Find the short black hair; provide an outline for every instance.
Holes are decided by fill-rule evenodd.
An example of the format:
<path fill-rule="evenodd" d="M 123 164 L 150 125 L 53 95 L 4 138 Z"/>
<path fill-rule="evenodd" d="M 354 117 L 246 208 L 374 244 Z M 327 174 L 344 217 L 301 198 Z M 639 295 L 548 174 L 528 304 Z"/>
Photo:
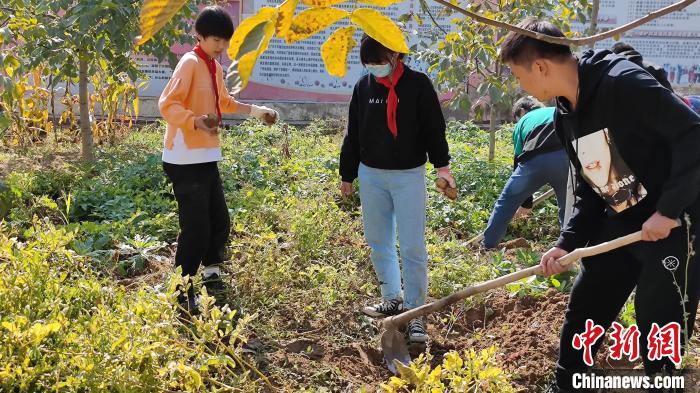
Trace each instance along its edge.
<path fill-rule="evenodd" d="M 398 53 L 387 48 L 373 38 L 366 34 L 364 34 L 361 40 L 360 51 L 360 60 L 363 65 L 370 64 L 381 64 L 389 60 L 394 53 Z M 404 59 L 404 53 L 399 53 L 399 59 Z"/>
<path fill-rule="evenodd" d="M 194 26 L 196 32 L 204 38 L 211 36 L 225 39 L 229 39 L 233 36 L 234 28 L 233 22 L 229 14 L 221 6 L 208 6 L 203 8 L 196 18 Z"/>
<path fill-rule="evenodd" d="M 633 51 L 635 50 L 630 44 L 620 41 L 618 42 L 617 42 L 611 47 L 611 51 L 616 54 L 619 54 L 623 52 L 629 51 Z"/>
<path fill-rule="evenodd" d="M 516 64 L 522 66 L 530 66 L 532 62 L 538 58 L 560 58 L 572 55 L 571 49 L 568 45 L 554 44 L 529 37 L 511 31 L 506 36 L 500 47 L 500 57 L 502 62 Z M 549 21 L 539 20 L 535 18 L 528 18 L 517 24 L 518 27 L 538 33 L 556 37 L 565 37 L 564 33 L 559 28 Z"/>
<path fill-rule="evenodd" d="M 516 101 L 513 106 L 511 114 L 514 119 L 519 115 L 522 110 L 526 113 L 539 108 L 543 108 L 544 104 L 535 98 L 531 96 L 524 96 Z"/>

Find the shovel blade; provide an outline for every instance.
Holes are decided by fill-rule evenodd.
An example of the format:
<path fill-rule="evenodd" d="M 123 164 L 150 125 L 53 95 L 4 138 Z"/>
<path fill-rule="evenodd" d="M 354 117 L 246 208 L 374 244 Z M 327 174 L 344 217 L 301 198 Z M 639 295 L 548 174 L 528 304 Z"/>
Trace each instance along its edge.
<path fill-rule="evenodd" d="M 398 361 L 407 366 L 411 361 L 410 355 L 406 343 L 404 335 L 394 328 L 389 328 L 383 332 L 381 339 L 382 350 L 384 355 L 384 359 L 390 371 L 395 374 L 399 374 L 394 361 Z"/>

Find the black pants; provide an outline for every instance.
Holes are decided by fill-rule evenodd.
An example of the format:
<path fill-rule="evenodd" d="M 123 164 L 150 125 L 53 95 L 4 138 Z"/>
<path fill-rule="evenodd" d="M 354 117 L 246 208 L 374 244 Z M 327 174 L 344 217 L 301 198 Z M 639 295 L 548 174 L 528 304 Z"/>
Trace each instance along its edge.
<path fill-rule="evenodd" d="M 163 163 L 164 170 L 173 185 L 174 193 L 177 200 L 180 230 L 175 260 L 175 266 L 181 266 L 183 275 L 193 276 L 197 273 L 200 263 L 207 266 L 223 262 L 225 249 L 230 230 L 230 220 L 223 190 L 222 183 L 216 162 L 198 164 L 180 165 Z"/>
<path fill-rule="evenodd" d="M 700 271 L 695 258 L 691 258 L 687 272 L 687 289 L 685 285 L 689 234 L 700 238 L 700 222 L 692 220 L 690 234 L 684 221 L 682 227 L 673 230 L 668 238 L 655 242 L 640 242 L 600 255 L 583 259 L 580 272 L 573 286 L 561 336 L 559 357 L 555 374 L 558 387 L 562 390 L 573 391 L 572 374 L 589 370 L 583 360 L 583 351 L 574 349 L 572 343 L 574 335 L 585 331 L 585 323 L 588 318 L 607 330 L 616 318 L 632 291 L 636 288 L 635 302 L 636 320 L 640 332 L 639 347 L 646 373 L 651 374 L 675 369 L 670 359 L 648 361 L 647 336 L 654 321 L 660 328 L 670 322 L 678 322 L 682 329 L 688 326 L 688 338 L 692 333 L 698 304 Z M 627 224 L 610 220 L 602 228 L 594 245 L 641 229 L 641 223 Z M 681 291 L 689 295 L 685 307 L 688 314 L 687 326 L 684 320 L 680 294 L 675 283 L 679 285 Z M 665 267 L 663 261 L 668 257 L 675 257 L 680 264 L 672 271 Z M 593 348 L 595 354 L 603 341 L 601 337 Z M 694 249 L 698 250 L 698 241 L 694 241 Z M 684 335 L 681 331 L 681 341 Z"/>

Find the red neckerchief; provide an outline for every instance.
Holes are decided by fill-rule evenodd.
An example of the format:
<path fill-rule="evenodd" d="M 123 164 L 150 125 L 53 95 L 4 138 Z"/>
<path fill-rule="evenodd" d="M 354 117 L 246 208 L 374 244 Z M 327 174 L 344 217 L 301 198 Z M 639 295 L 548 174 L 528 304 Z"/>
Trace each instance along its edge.
<path fill-rule="evenodd" d="M 375 77 L 375 80 L 389 89 L 389 92 L 387 100 L 387 125 L 394 138 L 397 138 L 398 133 L 397 122 L 397 117 L 398 97 L 395 88 L 404 71 L 404 67 L 403 62 L 399 61 L 390 78 L 386 77 L 381 78 Z"/>
<path fill-rule="evenodd" d="M 216 74 L 216 62 L 213 58 L 209 57 L 203 49 L 202 49 L 198 43 L 193 49 L 194 52 L 202 59 L 203 59 L 207 67 L 212 80 L 212 85 L 216 101 L 216 108 L 218 119 L 219 124 L 222 118 L 219 103 L 219 94 L 217 85 Z"/>

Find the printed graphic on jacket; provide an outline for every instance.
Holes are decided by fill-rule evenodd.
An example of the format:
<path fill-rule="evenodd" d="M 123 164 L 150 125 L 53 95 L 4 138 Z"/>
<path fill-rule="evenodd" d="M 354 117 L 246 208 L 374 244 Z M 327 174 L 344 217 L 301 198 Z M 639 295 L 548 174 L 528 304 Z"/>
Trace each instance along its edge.
<path fill-rule="evenodd" d="M 573 142 L 579 160 L 581 164 L 583 177 L 598 195 L 602 197 L 612 210 L 618 213 L 637 204 L 647 195 L 647 191 L 643 185 L 629 168 L 620 155 L 606 128 L 579 138 Z"/>

